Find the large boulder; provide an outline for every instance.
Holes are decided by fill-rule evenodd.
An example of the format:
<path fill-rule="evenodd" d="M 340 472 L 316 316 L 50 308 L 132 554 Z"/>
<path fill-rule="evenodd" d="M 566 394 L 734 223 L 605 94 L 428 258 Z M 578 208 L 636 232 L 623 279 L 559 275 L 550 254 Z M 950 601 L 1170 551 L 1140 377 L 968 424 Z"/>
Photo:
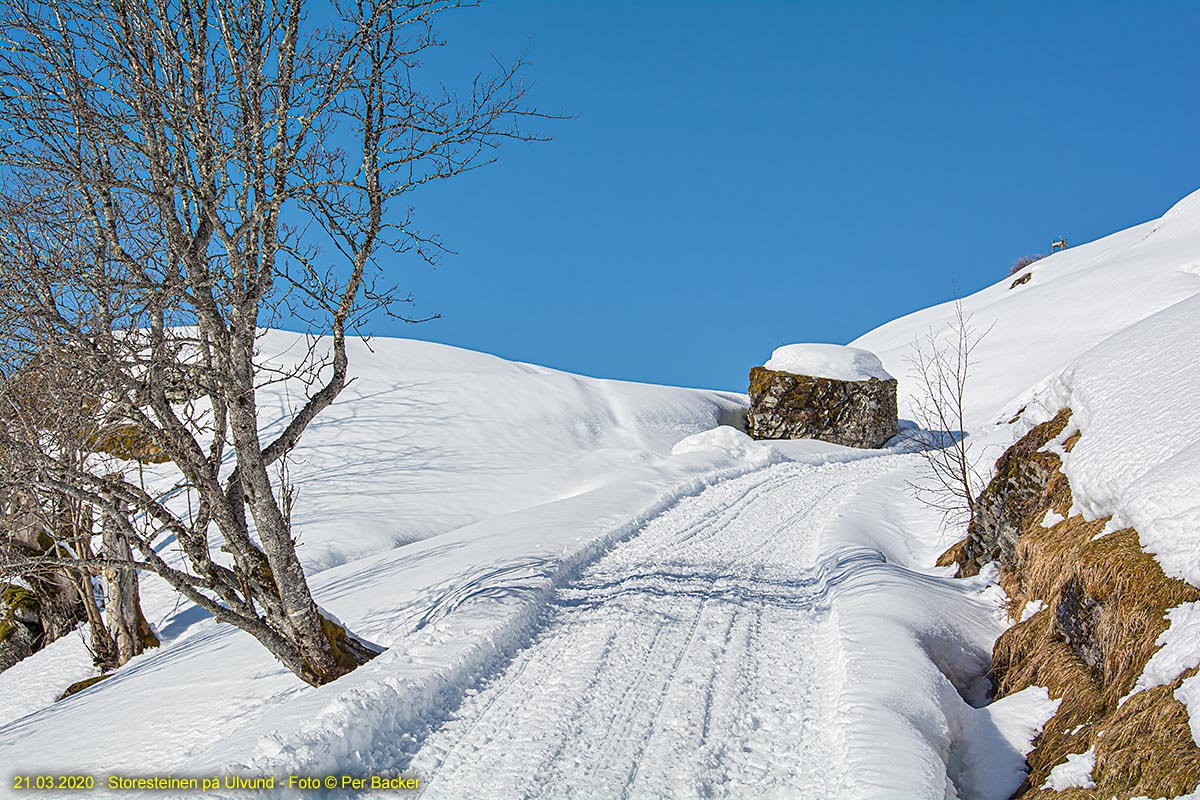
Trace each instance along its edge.
<path fill-rule="evenodd" d="M 897 381 L 886 372 L 874 354 L 857 348 L 820 344 L 803 344 L 778 348 L 765 365 L 752 369 L 750 375 L 748 424 L 750 435 L 757 439 L 811 438 L 859 448 L 879 448 L 898 433 Z"/>

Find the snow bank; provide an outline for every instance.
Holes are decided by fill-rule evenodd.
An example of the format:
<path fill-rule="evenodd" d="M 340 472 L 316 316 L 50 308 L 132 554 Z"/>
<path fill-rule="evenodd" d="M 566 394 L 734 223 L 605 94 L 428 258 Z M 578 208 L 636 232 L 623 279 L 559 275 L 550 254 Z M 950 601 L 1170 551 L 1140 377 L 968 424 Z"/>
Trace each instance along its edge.
<path fill-rule="evenodd" d="M 851 768 L 859 781 L 853 796 L 863 798 L 924 797 L 962 797 L 977 800 L 1007 800 L 1026 778 L 1026 758 L 1036 736 L 1060 704 L 1042 688 L 1032 688 L 987 705 L 991 653 L 996 638 L 1006 626 L 1005 596 L 993 582 L 992 571 L 965 580 L 949 579 L 950 570 L 928 566 L 953 540 L 940 532 L 940 513 L 914 500 L 906 486 L 919 459 L 915 455 L 893 455 L 894 469 L 858 487 L 822 535 L 822 551 L 840 554 L 841 561 L 859 560 L 861 564 L 838 588 L 833 607 L 842 642 L 844 679 L 841 696 Z"/>
<path fill-rule="evenodd" d="M 873 353 L 859 348 L 830 344 L 792 344 L 775 349 L 771 357 L 764 366 L 768 369 L 789 372 L 794 374 L 848 381 L 864 381 L 873 378 L 886 380 L 892 377 L 884 368 L 878 357 Z"/>
<path fill-rule="evenodd" d="M 672 449 L 672 456 L 713 450 L 736 458 L 764 452 L 768 449 L 766 445 L 757 442 L 745 433 L 731 426 L 722 425 L 711 430 L 692 435 L 675 444 Z"/>
<path fill-rule="evenodd" d="M 1170 625 L 1155 641 L 1159 648 L 1147 663 L 1131 694 L 1173 682 L 1183 672 L 1200 665 L 1200 602 L 1189 602 L 1169 610 L 1167 615 Z"/>
<path fill-rule="evenodd" d="M 1113 516 L 1111 528 L 1136 527 L 1145 549 L 1153 554 L 1168 575 L 1200 586 L 1200 459 L 1200 338 L 1200 299 L 1200 294 L 1151 316 L 1106 340 L 1072 364 L 1038 398 L 1039 418 L 1052 414 L 1051 408 L 1071 407 L 1073 424 L 1083 433 L 1077 445 L 1065 455 L 1063 470 L 1069 478 L 1077 512 L 1089 520 Z"/>

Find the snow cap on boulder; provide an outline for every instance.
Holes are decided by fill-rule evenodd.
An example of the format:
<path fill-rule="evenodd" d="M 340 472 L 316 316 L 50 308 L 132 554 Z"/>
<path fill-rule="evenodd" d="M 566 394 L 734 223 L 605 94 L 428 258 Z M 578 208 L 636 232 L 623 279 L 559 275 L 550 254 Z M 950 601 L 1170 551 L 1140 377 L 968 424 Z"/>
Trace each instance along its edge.
<path fill-rule="evenodd" d="M 885 370 L 879 358 L 870 351 L 853 347 L 831 344 L 805 343 L 782 346 L 774 350 L 771 357 L 764 365 L 767 370 L 788 372 L 792 374 L 846 381 L 864 381 L 873 378 L 890 381 L 893 377 Z"/>

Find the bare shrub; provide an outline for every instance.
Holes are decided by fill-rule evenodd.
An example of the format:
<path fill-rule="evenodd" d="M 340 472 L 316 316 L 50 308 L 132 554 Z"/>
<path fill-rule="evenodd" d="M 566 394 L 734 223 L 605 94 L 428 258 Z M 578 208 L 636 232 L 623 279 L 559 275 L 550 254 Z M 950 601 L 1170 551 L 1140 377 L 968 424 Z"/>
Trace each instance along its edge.
<path fill-rule="evenodd" d="M 926 473 L 924 482 L 910 481 L 909 485 L 920 501 L 942 513 L 944 525 L 969 524 L 975 517 L 975 496 L 983 481 L 977 467 L 977 461 L 966 433 L 965 401 L 973 351 L 990 330 L 977 331 L 963 308 L 960 298 L 954 302 L 955 315 L 948 327 L 939 331 L 931 329 L 915 339 L 911 353 L 908 357 L 909 375 L 916 387 L 912 408 L 916 430 L 910 429 L 904 433 L 924 461 Z"/>
<path fill-rule="evenodd" d="M 1047 254 L 1041 253 L 1036 254 L 1029 254 L 1019 257 L 1013 264 L 1010 269 L 1010 275 L 1016 274 L 1027 267 L 1046 257 Z"/>

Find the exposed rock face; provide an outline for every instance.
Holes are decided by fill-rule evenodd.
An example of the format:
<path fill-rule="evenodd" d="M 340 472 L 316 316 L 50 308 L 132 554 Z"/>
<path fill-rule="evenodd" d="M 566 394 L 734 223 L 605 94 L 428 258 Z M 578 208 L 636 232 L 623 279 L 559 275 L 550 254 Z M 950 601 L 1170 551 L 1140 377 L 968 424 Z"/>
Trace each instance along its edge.
<path fill-rule="evenodd" d="M 1070 409 L 1065 409 L 1052 420 L 1034 428 L 1007 450 L 995 463 L 996 474 L 977 499 L 974 518 L 971 523 L 960 561 L 962 575 L 975 575 L 983 565 L 995 560 L 1008 570 L 1016 566 L 1018 539 L 1036 512 L 1045 508 L 1044 494 L 1051 481 L 1059 472 L 1061 461 L 1057 455 L 1040 449 L 1063 431 L 1070 417 Z"/>
<path fill-rule="evenodd" d="M 43 630 L 40 620 L 40 608 L 35 595 L 31 592 L 19 587 L 11 586 L 0 595 L 0 673 L 33 653 L 41 647 Z"/>
<path fill-rule="evenodd" d="M 0 629 L 0 634 L 4 634 L 0 641 L 0 672 L 4 671 L 31 655 L 35 652 L 34 639 L 30 630 L 23 625 L 17 624 L 6 630 Z"/>
<path fill-rule="evenodd" d="M 1080 659 L 1096 674 L 1102 676 L 1104 672 L 1105 654 L 1100 633 L 1104 605 L 1088 594 L 1081 581 L 1072 579 L 1063 589 L 1055 612 L 1057 632 Z"/>
<path fill-rule="evenodd" d="M 750 375 L 748 424 L 750 435 L 757 439 L 812 438 L 858 448 L 879 448 L 898 433 L 896 379 L 874 379 L 850 381 L 800 375 L 755 366 Z"/>
<path fill-rule="evenodd" d="M 1080 798 L 1172 797 L 1192 791 L 1200 782 L 1200 749 L 1193 740 L 1188 710 L 1174 694 L 1198 669 L 1186 669 L 1156 688 L 1134 691 L 1151 657 L 1159 649 L 1158 638 L 1168 626 L 1167 610 L 1200 601 L 1200 589 L 1166 575 L 1153 557 L 1143 550 L 1136 529 L 1108 530 L 1110 518 L 1087 520 L 1073 513 L 1074 498 L 1059 455 L 1042 448 L 1053 438 L 1069 453 L 1084 433 L 1066 434 L 1071 411 L 1063 408 L 1054 419 L 1032 429 L 996 462 L 996 475 L 976 501 L 976 515 L 967 538 L 947 551 L 938 563 L 959 562 L 959 575 L 976 574 L 982 562 L 1000 561 L 1000 582 L 1010 599 L 1014 624 L 996 640 L 992 663 L 997 698 L 1009 696 L 1032 686 L 1044 687 L 1060 704 L 1055 715 L 1047 721 L 1027 758 L 1029 777 L 1013 798 L 1057 798 L 1058 792 L 1040 789 L 1053 769 L 1072 754 L 1094 751 L 1093 788 L 1070 794 Z"/>

